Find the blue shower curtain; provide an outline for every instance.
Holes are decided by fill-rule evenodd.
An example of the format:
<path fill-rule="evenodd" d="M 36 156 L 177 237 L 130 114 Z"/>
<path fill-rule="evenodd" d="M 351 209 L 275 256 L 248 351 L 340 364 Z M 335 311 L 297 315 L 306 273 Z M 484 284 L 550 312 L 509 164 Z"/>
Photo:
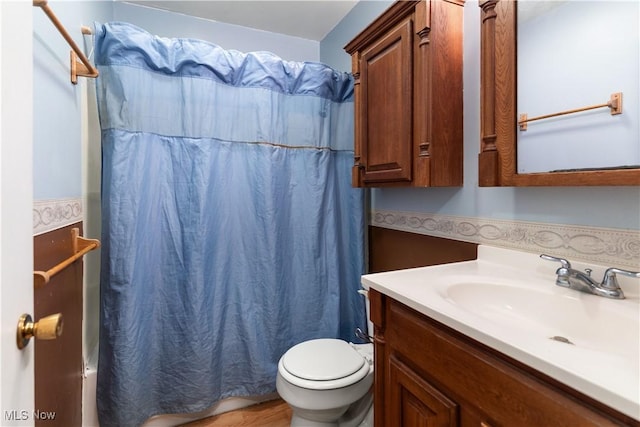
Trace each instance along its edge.
<path fill-rule="evenodd" d="M 102 237 L 101 310 L 97 400 L 101 427 L 137 426 L 155 414 L 201 411 L 226 397 L 260 395 L 274 392 L 278 358 L 292 345 L 311 338 L 332 337 L 353 340 L 354 327 L 365 327 L 364 301 L 356 292 L 363 269 L 363 193 L 350 187 L 353 135 L 353 78 L 319 63 L 288 62 L 266 52 L 244 54 L 198 40 L 159 38 L 127 23 L 96 24 L 95 57 L 100 73 L 96 86 L 102 135 Z"/>

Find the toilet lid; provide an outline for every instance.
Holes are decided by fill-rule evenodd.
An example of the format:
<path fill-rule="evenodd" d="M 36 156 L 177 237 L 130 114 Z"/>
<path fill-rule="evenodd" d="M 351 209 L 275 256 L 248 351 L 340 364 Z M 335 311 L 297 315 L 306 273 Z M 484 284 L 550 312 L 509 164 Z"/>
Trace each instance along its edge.
<path fill-rule="evenodd" d="M 316 381 L 328 381 L 348 377 L 361 370 L 366 361 L 357 351 L 346 342 L 338 339 L 317 339 L 303 342 L 294 346 L 286 352 L 282 358 L 282 364 L 288 373 L 305 380 Z"/>

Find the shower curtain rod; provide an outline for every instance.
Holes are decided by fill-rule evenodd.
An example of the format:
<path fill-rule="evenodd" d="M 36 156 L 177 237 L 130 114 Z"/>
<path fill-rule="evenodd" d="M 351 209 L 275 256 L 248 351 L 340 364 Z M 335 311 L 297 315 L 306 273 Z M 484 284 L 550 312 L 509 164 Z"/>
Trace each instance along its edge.
<path fill-rule="evenodd" d="M 60 21 L 48 5 L 46 0 L 33 0 L 33 6 L 41 8 L 51 21 L 72 49 L 70 54 L 71 80 L 71 84 L 77 84 L 77 77 L 80 76 L 91 78 L 97 78 L 99 74 L 98 70 L 90 63 L 88 59 L 82 51 L 76 44 Z M 87 27 L 82 27 L 82 34 L 91 34 L 91 30 Z M 79 57 L 81 62 L 77 61 Z"/>

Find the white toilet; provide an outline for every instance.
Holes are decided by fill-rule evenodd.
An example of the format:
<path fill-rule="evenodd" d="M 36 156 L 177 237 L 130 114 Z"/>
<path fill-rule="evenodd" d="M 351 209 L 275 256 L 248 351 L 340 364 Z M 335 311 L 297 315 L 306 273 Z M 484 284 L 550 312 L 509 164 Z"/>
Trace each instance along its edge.
<path fill-rule="evenodd" d="M 295 345 L 286 352 L 279 361 L 276 385 L 279 394 L 291 407 L 293 413 L 291 427 L 319 427 L 338 426 L 342 427 L 373 426 L 373 344 L 353 344 L 337 339 L 314 339 Z"/>

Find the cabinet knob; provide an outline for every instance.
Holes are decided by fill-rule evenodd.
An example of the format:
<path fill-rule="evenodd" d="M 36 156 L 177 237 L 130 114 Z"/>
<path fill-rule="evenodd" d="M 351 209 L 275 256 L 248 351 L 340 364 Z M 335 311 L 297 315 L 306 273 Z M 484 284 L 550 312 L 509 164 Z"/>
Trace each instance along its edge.
<path fill-rule="evenodd" d="M 40 319 L 38 322 L 33 322 L 32 317 L 28 314 L 23 314 L 18 321 L 17 332 L 17 345 L 20 350 L 27 346 L 32 337 L 43 340 L 52 340 L 61 336 L 63 329 L 63 317 L 61 313 L 57 313 Z"/>

